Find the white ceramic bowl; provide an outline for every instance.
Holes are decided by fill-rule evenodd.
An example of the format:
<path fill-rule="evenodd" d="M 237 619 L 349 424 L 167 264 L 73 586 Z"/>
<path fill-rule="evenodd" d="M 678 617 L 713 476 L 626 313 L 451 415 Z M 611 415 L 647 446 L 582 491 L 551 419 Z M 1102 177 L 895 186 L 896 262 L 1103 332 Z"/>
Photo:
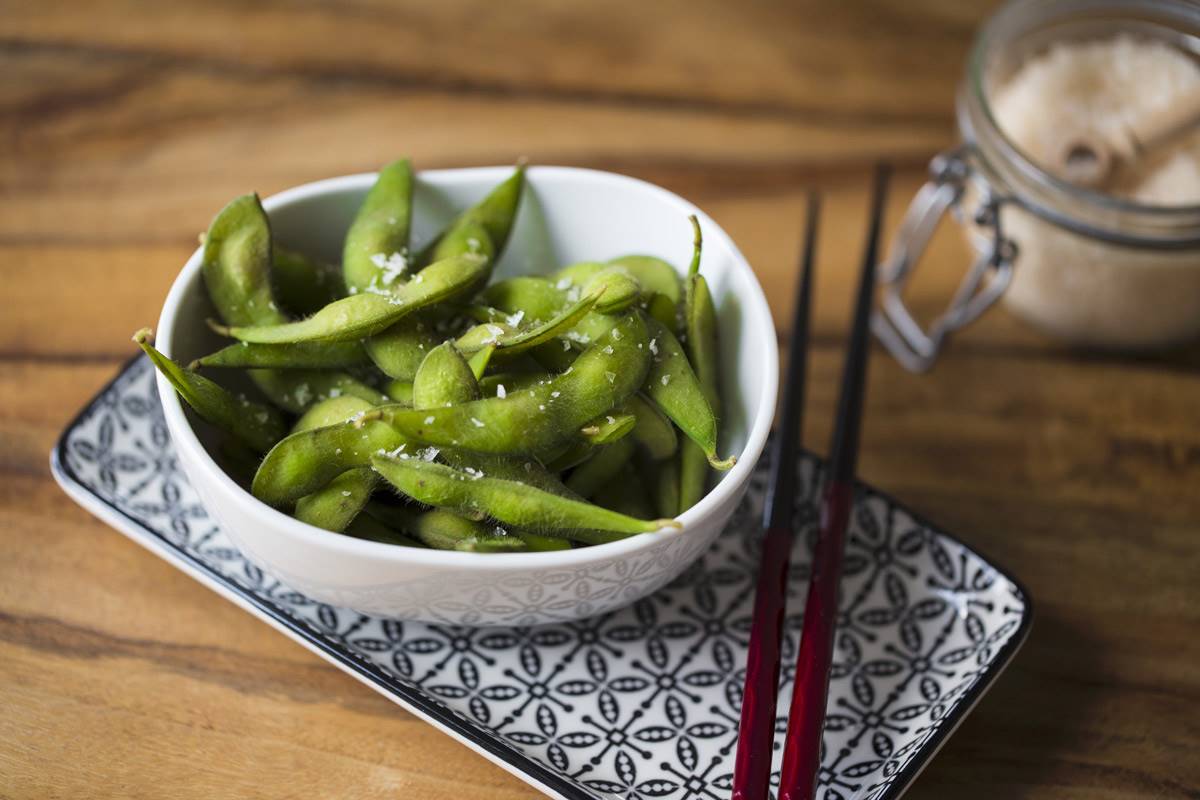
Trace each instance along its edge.
<path fill-rule="evenodd" d="M 720 227 L 696 207 L 668 191 L 636 179 L 600 171 L 555 167 L 530 168 L 527 190 L 511 240 L 496 270 L 498 276 L 547 272 L 576 260 L 602 260 L 635 251 L 660 256 L 684 270 L 690 259 L 691 237 L 687 214 L 697 214 L 705 236 L 702 269 L 712 288 L 720 323 L 724 412 L 720 453 L 738 453 L 739 461 L 697 505 L 678 517 L 684 528 L 634 536 L 612 544 L 548 553 L 478 554 L 398 547 L 329 533 L 298 521 L 256 500 L 221 470 L 209 454 L 206 426 L 193 427 L 193 419 L 163 377 L 157 378 L 166 420 L 182 466 L 208 509 L 250 560 L 288 585 L 317 600 L 382 616 L 463 625 L 525 625 L 581 618 L 614 609 L 655 591 L 683 571 L 719 534 L 744 495 L 771 425 L 776 402 L 778 357 L 773 323 L 762 291 L 744 257 Z M 263 201 L 277 242 L 331 261 L 339 260 L 343 235 L 375 175 L 363 174 L 316 182 L 288 190 Z M 220 345 L 203 322 L 214 313 L 203 287 L 199 248 L 187 262 L 168 295 L 158 326 L 158 346 L 184 363 Z M 414 242 L 426 241 L 461 208 L 473 202 L 510 173 L 509 166 L 424 172 L 420 174 L 415 197 Z"/>

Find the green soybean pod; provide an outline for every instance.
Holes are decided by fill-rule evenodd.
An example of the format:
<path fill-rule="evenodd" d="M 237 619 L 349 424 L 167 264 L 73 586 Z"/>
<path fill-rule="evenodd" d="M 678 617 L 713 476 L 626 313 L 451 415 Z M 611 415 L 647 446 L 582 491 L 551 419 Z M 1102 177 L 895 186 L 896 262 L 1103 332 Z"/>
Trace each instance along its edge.
<path fill-rule="evenodd" d="M 306 431 L 346 422 L 355 416 L 368 410 L 372 407 L 371 403 L 353 396 L 339 396 L 320 401 L 311 405 L 294 423 L 291 432 Z"/>
<path fill-rule="evenodd" d="M 595 274 L 584 286 L 584 293 L 590 295 L 595 294 L 599 296 L 596 306 L 598 312 L 609 314 L 625 310 L 634 304 L 641 295 L 642 287 L 634 277 L 620 267 L 606 267 Z"/>
<path fill-rule="evenodd" d="M 332 532 L 343 532 L 360 513 L 370 498 L 379 480 L 378 475 L 369 467 L 359 467 L 342 473 L 316 492 L 302 497 L 297 501 L 293 515 L 298 520 Z"/>
<path fill-rule="evenodd" d="M 542 552 L 566 550 L 572 549 L 570 541 L 564 538 L 550 536 L 519 529 L 513 529 L 510 533 L 522 539 L 529 551 Z"/>
<path fill-rule="evenodd" d="M 452 342 L 446 342 L 431 352 L 422 365 L 414 381 L 413 398 L 416 409 L 439 408 L 472 401 L 479 397 L 480 390 L 472 370 Z M 570 492 L 535 460 L 510 458 L 502 455 L 475 453 L 454 448 L 446 448 L 440 451 L 441 457 L 454 468 L 467 470 L 475 474 L 487 474 L 495 477 L 519 481 L 562 496 L 571 496 Z"/>
<path fill-rule="evenodd" d="M 415 409 L 443 408 L 475 400 L 479 397 L 479 390 L 474 373 L 453 342 L 447 341 L 430 351 L 418 370 L 413 382 L 413 404 Z"/>
<path fill-rule="evenodd" d="M 374 518 L 366 514 L 361 514 L 346 529 L 345 534 L 355 538 L 383 543 L 425 549 L 424 544 L 391 528 Z"/>
<path fill-rule="evenodd" d="M 696 217 L 691 217 L 696 230 L 696 252 L 688 277 L 685 308 L 685 322 L 688 354 L 704 393 L 716 417 L 720 416 L 718 336 L 715 308 L 706 280 L 699 274 L 700 230 Z M 689 508 L 701 499 L 705 491 L 709 474 L 709 465 L 704 453 L 693 442 L 686 442 L 680 453 L 680 511 Z"/>
<path fill-rule="evenodd" d="M 516 455 L 538 455 L 568 443 L 583 425 L 624 401 L 642 384 L 649 362 L 645 325 L 639 313 L 631 310 L 618 317 L 608 336 L 592 345 L 577 359 L 569 370 L 540 385 L 507 394 L 506 398 L 492 397 L 441 409 L 411 410 L 385 407 L 374 412 L 408 438 L 441 446 L 463 448 L 480 452 Z"/>
<path fill-rule="evenodd" d="M 309 258 L 304 254 L 277 245 L 273 245 L 272 279 L 276 298 L 286 311 L 294 315 L 305 316 L 344 296 L 345 288 L 340 267 Z"/>
<path fill-rule="evenodd" d="M 304 320 L 281 324 L 221 327 L 220 332 L 243 341 L 274 343 L 317 341 L 331 342 L 357 340 L 380 333 L 408 314 L 451 298 L 474 285 L 480 277 L 486 275 L 488 260 L 482 255 L 466 254 L 436 262 L 425 268 L 410 281 L 400 285 L 387 294 L 360 293 L 334 302 Z"/>
<path fill-rule="evenodd" d="M 375 469 L 404 494 L 428 505 L 456 510 L 462 513 L 484 513 L 504 523 L 539 532 L 560 532 L 562 536 L 588 542 L 611 541 L 614 533 L 620 537 L 657 530 L 663 527 L 680 527 L 674 519 L 651 520 L 637 519 L 580 501 L 553 494 L 519 482 L 469 474 L 440 464 L 414 459 L 398 459 L 376 455 L 372 460 Z"/>
<path fill-rule="evenodd" d="M 545 278 L 530 276 L 519 276 L 495 282 L 487 287 L 481 292 L 480 299 L 488 305 L 506 314 L 524 313 L 525 318 L 532 320 L 544 320 L 553 318 L 567 302 L 565 293 Z M 480 321 L 490 321 L 489 317 Z"/>
<path fill-rule="evenodd" d="M 379 451 L 411 451 L 415 453 L 429 452 L 415 447 L 392 427 L 382 422 L 369 420 L 362 423 L 348 422 L 295 432 L 284 438 L 268 451 L 257 469 L 251 488 L 252 494 L 261 501 L 278 508 L 288 508 L 300 498 L 322 488 L 339 475 L 350 469 L 369 465 L 371 456 Z"/>
<path fill-rule="evenodd" d="M 547 470 L 553 473 L 560 473 L 575 467 L 584 462 L 593 454 L 596 448 L 613 443 L 628 435 L 634 430 L 637 421 L 635 415 L 614 410 L 613 413 L 600 416 L 581 427 L 578 436 L 546 458 Z"/>
<path fill-rule="evenodd" d="M 296 344 L 253 344 L 246 342 L 239 342 L 193 361 L 189 368 L 209 367 L 220 368 L 320 369 L 324 369 L 356 366 L 367 362 L 366 353 L 358 342 L 315 343 L 311 342 Z"/>
<path fill-rule="evenodd" d="M 527 550 L 528 546 L 524 540 L 501 527 L 466 518 L 449 511 L 438 509 L 420 511 L 409 507 L 392 505 L 374 504 L 369 509 L 368 513 L 389 527 L 403 531 L 427 546 L 436 549 L 488 553 L 517 552 Z"/>
<path fill-rule="evenodd" d="M 646 482 L 630 464 L 599 489 L 592 499 L 599 506 L 623 515 L 638 518 L 653 516 L 654 509 L 646 493 Z"/>
<path fill-rule="evenodd" d="M 623 469 L 631 460 L 635 451 L 635 445 L 631 437 L 625 437 L 613 443 L 596 448 L 593 455 L 574 469 L 565 482 L 567 488 L 585 498 L 590 498 L 605 484 Z"/>
<path fill-rule="evenodd" d="M 384 392 L 393 403 L 410 407 L 413 405 L 413 385 L 412 381 L 394 380 L 387 383 L 384 388 Z"/>
<path fill-rule="evenodd" d="M 609 260 L 609 265 L 621 267 L 637 280 L 646 294 L 655 293 L 661 294 L 675 304 L 679 304 L 683 292 L 679 273 L 672 265 L 660 258 L 644 255 L 628 255 Z"/>
<path fill-rule="evenodd" d="M 498 185 L 478 203 L 460 214 L 447 229 L 422 250 L 416 262 L 421 265 L 437 260 L 435 254 L 442 245 L 444 239 L 453 236 L 474 225 L 478 225 L 485 233 L 495 256 L 499 257 L 508 242 L 522 196 L 525 183 L 525 166 L 520 163 L 509 178 Z"/>
<path fill-rule="evenodd" d="M 439 339 L 433 329 L 433 323 L 423 313 L 415 313 L 400 320 L 383 331 L 365 340 L 362 345 L 370 359 L 384 374 L 393 379 L 411 381 L 415 375 L 417 369 L 427 353 L 439 344 Z"/>
<path fill-rule="evenodd" d="M 462 352 L 469 353 L 489 345 L 494 346 L 496 355 L 502 357 L 512 357 L 549 342 L 573 327 L 589 313 L 602 293 L 596 292 L 587 295 L 564 309 L 548 320 L 523 328 L 517 327 L 524 318 L 523 312 L 512 315 L 504 322 L 487 322 L 473 327 L 457 338 L 456 344 Z"/>
<path fill-rule="evenodd" d="M 235 198 L 217 214 L 205 235 L 203 250 L 202 274 L 208 293 L 222 319 L 229 325 L 275 325 L 287 322 L 287 317 L 275 302 L 271 284 L 272 246 L 269 222 L 256 194 L 247 194 Z"/>
<path fill-rule="evenodd" d="M 680 491 L 681 493 L 679 458 L 668 458 L 663 460 L 642 464 L 642 473 L 650 475 L 655 512 L 661 515 L 681 513 Z M 685 445 L 695 446 L 689 440 Z"/>
<path fill-rule="evenodd" d="M 359 467 L 346 471 L 332 479 L 327 485 L 298 499 L 293 515 L 299 520 L 330 531 L 341 532 L 355 519 L 369 500 L 379 481 L 379 476 L 368 467 Z M 344 422 L 371 407 L 369 403 L 353 397 L 336 397 L 314 405 L 295 423 L 294 433 Z"/>
<path fill-rule="evenodd" d="M 147 355 L 158 371 L 165 376 L 182 399 L 204 420 L 235 437 L 258 453 L 267 451 L 284 436 L 286 426 L 283 417 L 273 408 L 246 399 L 232 393 L 205 377 L 182 367 L 162 354 L 150 344 L 152 335 L 149 329 L 141 329 L 132 338 Z"/>
<path fill-rule="evenodd" d="M 698 379 L 677 339 L 666 327 L 651 317 L 646 317 L 646 327 L 650 337 L 650 347 L 653 357 L 643 391 L 692 441 L 699 445 L 712 466 L 721 470 L 728 470 L 737 462 L 733 456 L 723 460 L 716 455 L 717 425 L 715 416 Z"/>
<path fill-rule="evenodd" d="M 342 395 L 352 395 L 376 405 L 387 403 L 387 399 L 381 392 L 341 371 L 300 369 L 279 370 L 269 369 L 251 369 L 247 373 L 273 402 L 285 411 L 298 414 L 307 409 L 312 403 Z"/>
<path fill-rule="evenodd" d="M 413 180 L 411 165 L 408 160 L 399 160 L 384 167 L 360 207 L 345 237 L 342 266 L 344 282 L 351 292 L 361 292 L 369 289 L 386 290 L 400 277 L 407 265 L 412 208 Z"/>
<path fill-rule="evenodd" d="M 639 394 L 635 394 L 626 403 L 624 408 L 635 416 L 636 423 L 632 432 L 634 440 L 648 457 L 654 460 L 666 459 L 675 454 L 678 446 L 678 439 L 671 421 L 653 404 Z"/>
<path fill-rule="evenodd" d="M 282 325 L 287 319 L 274 300 L 271 285 L 272 252 L 269 221 L 256 195 L 251 194 L 236 198 L 217 214 L 206 233 L 203 251 L 202 274 L 208 293 L 219 315 L 227 325 L 264 326 Z M 248 375 L 271 402 L 287 411 L 299 414 L 312 402 L 336 393 L 350 393 L 378 403 L 380 395 L 361 382 L 344 373 L 335 371 L 252 369 Z"/>

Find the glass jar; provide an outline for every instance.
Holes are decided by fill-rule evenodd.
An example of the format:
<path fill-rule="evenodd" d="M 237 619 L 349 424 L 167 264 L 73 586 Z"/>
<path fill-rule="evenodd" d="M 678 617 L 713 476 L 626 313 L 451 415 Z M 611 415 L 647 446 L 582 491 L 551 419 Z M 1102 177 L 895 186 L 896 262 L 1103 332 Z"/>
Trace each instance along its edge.
<path fill-rule="evenodd" d="M 1108 349 L 1149 349 L 1186 341 L 1200 334 L 1200 206 L 1152 206 L 1089 190 L 1062 180 L 1032 161 L 1004 134 L 993 115 L 992 97 L 1025 61 L 1057 42 L 1108 39 L 1120 34 L 1164 42 L 1195 59 L 1200 58 L 1200 5 L 1163 0 L 1018 0 L 1003 7 L 980 29 L 957 97 L 957 121 L 962 145 L 933 159 L 930 180 L 917 192 L 879 274 L 882 290 L 873 329 L 900 362 L 915 371 L 928 368 L 951 333 L 974 320 L 1002 295 L 1009 309 L 1041 330 L 1075 344 Z M 944 213 L 952 213 L 967 233 L 977 256 L 946 311 L 924 330 L 905 306 L 903 290 L 927 241 Z"/>

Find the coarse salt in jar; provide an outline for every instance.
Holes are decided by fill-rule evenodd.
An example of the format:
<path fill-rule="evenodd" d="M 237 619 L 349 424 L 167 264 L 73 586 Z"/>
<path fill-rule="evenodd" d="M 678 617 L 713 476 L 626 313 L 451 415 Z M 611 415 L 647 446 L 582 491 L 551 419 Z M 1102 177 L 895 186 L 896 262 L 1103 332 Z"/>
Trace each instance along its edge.
<path fill-rule="evenodd" d="M 962 146 L 933 160 L 930 180 L 916 195 L 879 275 L 884 286 L 873 328 L 890 351 L 909 369 L 927 369 L 950 334 L 972 321 L 1002 295 L 1009 310 L 1042 330 L 1074 344 L 1109 349 L 1150 349 L 1186 341 L 1200 335 L 1200 133 L 1181 126 L 1177 137 L 1135 158 L 1118 147 L 1122 133 L 1142 121 L 1165 117 L 1189 104 L 1200 108 L 1200 5 L 1166 1 L 1119 2 L 1018 0 L 1003 7 L 979 32 L 959 94 L 957 117 Z M 904 304 L 903 288 L 943 213 L 957 216 L 978 254 L 946 312 L 923 330 Z M 1102 186 L 1081 185 L 1064 165 L 1073 163 L 1077 142 L 1113 142 L 1114 163 Z"/>

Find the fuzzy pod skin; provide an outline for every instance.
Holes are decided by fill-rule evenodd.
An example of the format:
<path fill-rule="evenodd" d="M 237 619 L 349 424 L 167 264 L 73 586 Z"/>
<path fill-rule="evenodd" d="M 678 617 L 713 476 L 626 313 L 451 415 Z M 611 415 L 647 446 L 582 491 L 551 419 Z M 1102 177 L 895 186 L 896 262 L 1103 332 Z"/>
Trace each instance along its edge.
<path fill-rule="evenodd" d="M 607 314 L 617 313 L 631 307 L 640 297 L 642 288 L 639 282 L 629 273 L 618 267 L 606 267 L 595 274 L 585 285 L 583 291 L 587 294 L 600 296 L 596 306 L 597 311 Z"/>
<path fill-rule="evenodd" d="M 413 406 L 413 386 L 412 381 L 398 380 L 394 380 L 387 383 L 384 388 L 384 392 L 393 404 L 409 407 Z"/>
<path fill-rule="evenodd" d="M 462 352 L 470 353 L 487 346 L 494 346 L 496 357 L 512 357 L 547 343 L 571 329 L 589 313 L 600 297 L 601 291 L 589 294 L 563 309 L 548 320 L 522 328 L 517 323 L 508 321 L 490 321 L 473 327 L 458 338 L 455 343 Z"/>
<path fill-rule="evenodd" d="M 438 260 L 438 254 L 446 239 L 458 236 L 464 239 L 463 231 L 477 228 L 486 233 L 494 256 L 498 258 L 508 242 L 525 187 L 525 165 L 517 165 L 512 175 L 498 185 L 477 204 L 469 208 L 457 217 L 444 232 L 423 248 L 417 259 L 418 266 Z"/>
<path fill-rule="evenodd" d="M 327 369 L 357 366 L 368 362 L 366 354 L 359 342 L 280 344 L 253 344 L 246 342 L 238 342 L 194 361 L 190 367 L 297 369 Z"/>
<path fill-rule="evenodd" d="M 235 198 L 215 217 L 206 234 L 203 252 L 202 274 L 207 291 L 219 315 L 226 325 L 249 326 L 282 326 L 288 319 L 275 302 L 271 286 L 272 253 L 269 221 L 256 195 L 250 194 Z M 247 374 L 272 403 L 292 413 L 300 413 L 312 403 L 336 393 L 349 393 L 379 402 L 380 394 L 348 374 L 333 371 L 254 369 Z"/>
<path fill-rule="evenodd" d="M 186 369 L 165 356 L 150 344 L 151 334 L 147 328 L 134 335 L 134 340 L 149 357 L 157 370 L 165 376 L 179 395 L 201 418 L 231 435 L 258 453 L 267 451 L 282 438 L 287 429 L 283 416 L 275 409 L 234 394 L 196 372 Z"/>
<path fill-rule="evenodd" d="M 681 489 L 679 471 L 680 467 L 679 458 L 670 458 L 641 464 L 641 473 L 650 477 L 655 513 L 665 515 L 681 513 L 680 493 Z M 685 446 L 696 447 L 691 442 L 685 442 Z M 707 470 L 707 462 L 705 458 L 705 467 Z"/>
<path fill-rule="evenodd" d="M 643 391 L 687 436 L 700 447 L 713 467 L 723 470 L 731 469 L 736 460 L 732 458 L 722 460 L 716 455 L 717 433 L 716 418 L 701 385 L 680 343 L 668 329 L 655 319 L 647 317 L 645 323 L 655 350 Z"/>
<path fill-rule="evenodd" d="M 267 343 L 352 341 L 380 333 L 408 314 L 449 299 L 470 288 L 487 273 L 488 261 L 483 255 L 465 254 L 434 263 L 424 269 L 410 281 L 400 285 L 387 294 L 359 293 L 334 302 L 306 319 L 283 324 L 234 326 L 220 331 L 242 341 Z"/>
<path fill-rule="evenodd" d="M 440 342 L 433 329 L 432 323 L 424 314 L 416 313 L 402 319 L 380 333 L 365 340 L 362 346 L 371 361 L 390 379 L 412 381 L 421 362 L 430 350 L 437 346 Z"/>
<path fill-rule="evenodd" d="M 301 414 L 314 403 L 341 395 L 352 395 L 376 405 L 387 403 L 387 398 L 384 394 L 344 372 L 332 370 L 293 369 L 285 370 L 251 369 L 247 373 L 275 405 L 293 414 Z"/>
<path fill-rule="evenodd" d="M 409 160 L 399 160 L 384 167 L 360 207 L 345 238 L 342 263 L 343 278 L 347 288 L 354 292 L 366 291 L 372 288 L 386 291 L 400 276 L 400 264 L 407 262 L 412 211 L 413 175 Z"/>
<path fill-rule="evenodd" d="M 415 409 L 444 408 L 477 400 L 480 396 L 480 388 L 471 368 L 452 342 L 447 342 L 430 352 L 422 365 L 413 383 L 413 399 Z M 509 480 L 519 481 L 560 496 L 574 496 L 555 476 L 551 474 L 535 459 L 472 452 L 455 448 L 443 448 L 440 452 L 441 458 L 456 469 L 469 469 Z"/>
<path fill-rule="evenodd" d="M 570 441 L 583 425 L 626 400 L 641 384 L 650 363 L 645 324 L 638 313 L 631 311 L 618 317 L 608 336 L 592 345 L 577 359 L 569 370 L 540 385 L 507 394 L 506 398 L 492 397 L 443 409 L 407 410 L 388 407 L 379 410 L 381 417 L 406 437 L 438 446 L 455 447 L 486 453 L 517 455 L 535 455 L 553 450 Z"/>
<path fill-rule="evenodd" d="M 705 278 L 700 273 L 702 246 L 702 235 L 698 220 L 693 215 L 690 219 L 694 229 L 694 249 L 686 284 L 684 326 L 686 332 L 687 354 L 715 417 L 720 418 L 718 329 L 715 306 Z M 709 465 L 703 453 L 692 443 L 687 443 L 681 450 L 679 458 L 680 490 L 680 511 L 689 508 L 703 498 L 709 475 Z"/>
<path fill-rule="evenodd" d="M 431 548 L 464 552 L 498 553 L 527 551 L 529 547 L 524 539 L 496 525 L 466 518 L 449 511 L 438 509 L 420 511 L 410 507 L 376 504 L 369 507 L 369 514 L 390 528 L 403 532 Z"/>
<path fill-rule="evenodd" d="M 369 467 L 359 467 L 342 473 L 320 489 L 299 499 L 292 515 L 299 521 L 333 532 L 342 533 L 362 511 L 379 482 L 379 476 Z"/>
<path fill-rule="evenodd" d="M 705 397 L 702 386 L 678 340 L 668 327 L 650 314 L 644 317 L 649 339 L 647 345 L 652 356 L 647 377 L 641 391 L 689 438 L 698 444 L 711 464 L 718 469 L 727 470 L 735 463 L 734 459 L 720 459 L 716 453 L 717 435 L 716 418 Z M 575 342 L 590 343 L 604 341 L 611 327 L 613 317 L 592 311 L 583 317 L 569 333 Z M 573 363 L 573 353 L 559 351 L 551 345 L 536 350 L 536 355 L 554 357 L 547 365 L 560 370 Z M 529 287 L 539 285 L 526 283 L 519 292 L 514 290 L 487 299 L 505 312 L 516 295 L 529 294 Z M 550 285 L 550 290 L 564 295 L 559 290 Z M 545 292 L 544 287 L 532 291 Z"/>
<path fill-rule="evenodd" d="M 625 437 L 613 443 L 596 448 L 593 455 L 573 470 L 565 482 L 568 489 L 585 498 L 590 498 L 605 484 L 622 470 L 633 457 L 636 447 L 631 437 Z"/>
<path fill-rule="evenodd" d="M 413 381 L 413 404 L 415 409 L 447 407 L 476 400 L 479 396 L 479 389 L 475 376 L 468 363 L 452 342 L 445 342 L 430 351 L 418 369 Z"/>
<path fill-rule="evenodd" d="M 678 439 L 675 428 L 669 419 L 652 403 L 639 394 L 635 394 L 626 403 L 624 408 L 635 417 L 636 423 L 632 432 L 634 440 L 651 460 L 667 459 L 676 453 L 678 446 Z"/>
<path fill-rule="evenodd" d="M 545 320 L 553 318 L 567 302 L 566 294 L 547 279 L 534 276 L 519 276 L 499 281 L 488 286 L 480 295 L 480 299 L 489 306 L 508 314 L 523 312 L 528 320 Z"/>
<path fill-rule="evenodd" d="M 272 280 L 276 299 L 288 313 L 298 316 L 306 316 L 345 295 L 345 288 L 340 267 L 312 259 L 301 253 L 277 245 L 273 245 Z"/>
<path fill-rule="evenodd" d="M 297 500 L 293 516 L 300 521 L 334 532 L 343 532 L 364 508 L 379 482 L 379 476 L 366 466 L 348 470 L 333 478 L 328 484 Z M 340 396 L 320 402 L 311 407 L 294 425 L 293 432 L 300 432 L 342 423 L 372 407 L 370 403 L 351 396 Z"/>
<path fill-rule="evenodd" d="M 575 538 L 592 543 L 598 540 L 608 541 L 630 535 L 658 530 L 663 527 L 680 527 L 673 519 L 647 520 L 637 519 L 573 499 L 561 497 L 522 483 L 486 476 L 476 476 L 428 461 L 377 456 L 371 459 L 375 469 L 404 494 L 427 505 L 455 510 L 461 513 L 483 513 L 503 523 L 544 533 L 558 533 L 567 538 Z"/>
<path fill-rule="evenodd" d="M 606 263 L 594 262 L 581 262 L 564 267 L 553 274 L 552 281 L 556 283 L 565 280 L 571 285 L 584 286 L 601 271 L 610 268 L 617 268 L 635 279 L 644 295 L 660 293 L 676 304 L 681 300 L 683 293 L 682 283 L 678 272 L 671 264 L 657 257 L 641 255 L 627 255 L 610 260 Z"/>
<path fill-rule="evenodd" d="M 360 425 L 352 421 L 292 433 L 270 449 L 259 466 L 251 487 L 252 495 L 275 508 L 287 508 L 304 496 L 320 490 L 345 471 L 370 464 L 371 456 L 381 450 L 389 452 L 402 447 L 415 452 L 419 450 L 389 425 L 378 421 L 368 421 Z"/>

